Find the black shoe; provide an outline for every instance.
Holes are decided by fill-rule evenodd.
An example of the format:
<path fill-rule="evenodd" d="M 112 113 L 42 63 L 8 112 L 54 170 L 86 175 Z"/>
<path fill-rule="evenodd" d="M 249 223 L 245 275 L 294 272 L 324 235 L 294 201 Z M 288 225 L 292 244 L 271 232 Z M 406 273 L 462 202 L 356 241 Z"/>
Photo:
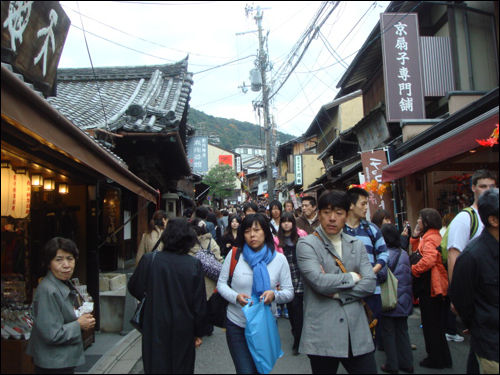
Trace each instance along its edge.
<path fill-rule="evenodd" d="M 421 367 L 433 369 L 444 369 L 444 366 L 442 365 L 438 365 L 431 363 L 427 358 L 419 362 L 419 364 Z"/>
<path fill-rule="evenodd" d="M 398 374 L 398 370 L 391 370 L 387 369 L 385 365 L 381 365 L 380 368 L 383 372 L 391 374 Z"/>
<path fill-rule="evenodd" d="M 410 368 L 400 368 L 398 369 L 404 372 L 412 374 L 414 373 L 414 368 L 412 367 L 408 367 Z"/>
<path fill-rule="evenodd" d="M 300 354 L 297 348 L 293 348 L 292 351 L 293 356 L 298 356 Z"/>

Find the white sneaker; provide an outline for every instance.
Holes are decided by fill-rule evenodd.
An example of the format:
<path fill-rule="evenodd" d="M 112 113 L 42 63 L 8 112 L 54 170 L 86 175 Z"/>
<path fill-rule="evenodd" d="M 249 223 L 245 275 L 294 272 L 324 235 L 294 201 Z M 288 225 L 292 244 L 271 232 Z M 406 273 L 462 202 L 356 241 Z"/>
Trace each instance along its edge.
<path fill-rule="evenodd" d="M 464 341 L 464 337 L 461 336 L 457 334 L 454 335 L 446 334 L 446 337 L 447 341 L 462 342 Z"/>

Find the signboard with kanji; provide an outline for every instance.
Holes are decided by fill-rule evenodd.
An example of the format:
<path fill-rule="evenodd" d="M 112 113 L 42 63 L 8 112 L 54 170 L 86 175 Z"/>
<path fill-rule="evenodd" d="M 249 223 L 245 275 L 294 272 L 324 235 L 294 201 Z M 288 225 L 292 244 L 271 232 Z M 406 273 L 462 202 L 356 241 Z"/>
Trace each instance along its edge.
<path fill-rule="evenodd" d="M 196 136 L 188 138 L 188 160 L 191 168 L 193 172 L 204 173 L 208 172 L 208 137 L 204 136 Z"/>
<path fill-rule="evenodd" d="M 418 15 L 414 13 L 382 13 L 381 18 L 382 49 L 383 57 L 383 66 L 385 89 L 387 122 L 398 122 L 402 119 L 425 119 L 425 107 L 422 78 L 420 43 Z"/>
<path fill-rule="evenodd" d="M 388 165 L 386 151 L 384 150 L 373 150 L 361 153 L 361 158 L 365 181 L 369 183 L 375 180 L 377 184 L 382 184 L 382 169 Z M 375 192 L 369 192 L 370 195 L 369 200 L 369 212 L 373 215 L 378 209 L 384 209 L 390 212 L 393 219 L 394 219 L 394 213 L 392 201 L 392 194 L 389 188 L 381 195 Z"/>
<path fill-rule="evenodd" d="M 57 69 L 64 44 L 71 23 L 58 1 L 1 1 L 1 20 L 2 28 L 1 35 L 2 61 L 10 64 L 34 84 L 35 88 L 47 95 L 54 95 L 53 88 L 55 82 Z"/>
<path fill-rule="evenodd" d="M 294 159 L 295 179 L 295 185 L 299 185 L 299 186 L 303 185 L 303 179 L 302 160 L 302 156 L 300 155 L 295 155 Z"/>

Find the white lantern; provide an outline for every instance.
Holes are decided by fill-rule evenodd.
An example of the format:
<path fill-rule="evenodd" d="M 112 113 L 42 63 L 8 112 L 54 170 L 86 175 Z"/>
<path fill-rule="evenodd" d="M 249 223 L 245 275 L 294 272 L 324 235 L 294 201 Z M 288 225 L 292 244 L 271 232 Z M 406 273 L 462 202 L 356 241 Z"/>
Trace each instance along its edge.
<path fill-rule="evenodd" d="M 28 174 L 26 169 L 18 169 L 15 175 L 15 199 L 13 203 L 11 215 L 15 218 L 20 219 L 24 218 L 29 215 L 30 211 L 31 197 L 31 182 Z"/>
<path fill-rule="evenodd" d="M 10 163 L 2 163 L 1 168 L 1 216 L 10 216 L 12 212 L 12 204 L 14 192 L 13 191 L 14 178 L 15 174 L 11 167 Z"/>

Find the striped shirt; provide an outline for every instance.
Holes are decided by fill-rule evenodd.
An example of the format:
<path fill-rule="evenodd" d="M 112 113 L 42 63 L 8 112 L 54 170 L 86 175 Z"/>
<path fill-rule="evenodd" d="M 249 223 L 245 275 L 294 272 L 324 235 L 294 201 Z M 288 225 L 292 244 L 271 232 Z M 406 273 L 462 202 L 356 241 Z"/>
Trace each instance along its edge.
<path fill-rule="evenodd" d="M 357 238 L 363 242 L 367 251 L 369 260 L 372 265 L 381 264 L 382 268 L 388 263 L 389 257 L 389 253 L 384 239 L 378 227 L 372 223 L 362 220 L 357 228 L 352 228 L 345 224 L 344 233 Z M 374 294 L 380 294 L 381 291 L 378 279 L 377 280 L 377 286 Z M 364 228 L 369 227 L 369 232 Z"/>

